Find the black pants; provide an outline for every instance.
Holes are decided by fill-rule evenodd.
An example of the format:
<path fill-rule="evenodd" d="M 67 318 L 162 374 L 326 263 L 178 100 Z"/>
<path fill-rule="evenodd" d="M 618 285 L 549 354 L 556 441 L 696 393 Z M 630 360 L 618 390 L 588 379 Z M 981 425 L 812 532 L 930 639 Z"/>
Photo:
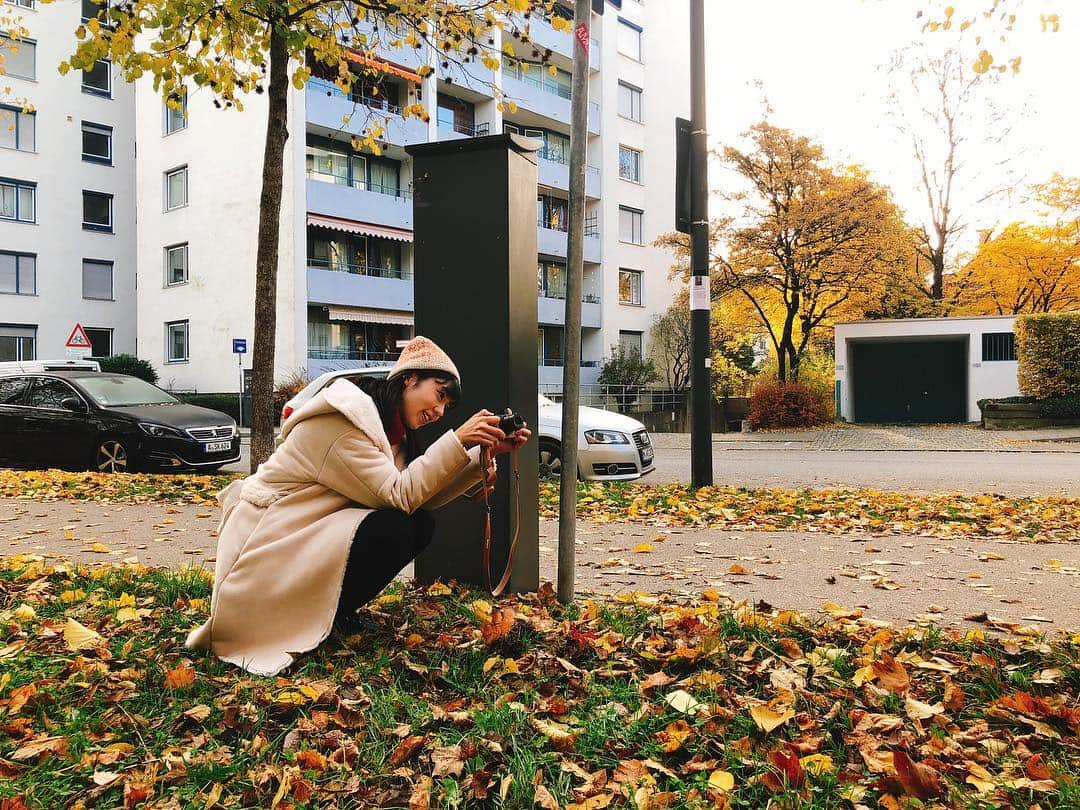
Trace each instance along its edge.
<path fill-rule="evenodd" d="M 337 613 L 338 618 L 350 615 L 380 593 L 404 567 L 429 545 L 434 531 L 434 519 L 427 511 L 420 509 L 410 515 L 399 510 L 383 509 L 372 512 L 359 525 L 353 538 L 347 563 Z"/>

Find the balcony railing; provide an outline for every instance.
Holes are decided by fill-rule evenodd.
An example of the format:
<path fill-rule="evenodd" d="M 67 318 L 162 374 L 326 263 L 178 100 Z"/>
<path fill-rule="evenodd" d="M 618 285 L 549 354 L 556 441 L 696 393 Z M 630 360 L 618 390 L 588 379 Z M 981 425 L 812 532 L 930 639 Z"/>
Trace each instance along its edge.
<path fill-rule="evenodd" d="M 353 274 L 385 278 L 389 278 L 406 280 L 413 277 L 410 271 L 400 268 L 388 268 L 313 257 L 309 257 L 307 261 L 308 267 L 338 272 L 344 272 Z"/>
<path fill-rule="evenodd" d="M 393 362 L 397 360 L 400 353 L 388 352 L 360 351 L 348 349 L 324 348 L 309 348 L 307 358 L 317 360 L 359 360 L 373 362 Z"/>
<path fill-rule="evenodd" d="M 544 229 L 556 231 L 564 233 L 568 233 L 568 216 L 551 217 L 550 215 L 545 217 L 542 213 L 538 212 L 537 221 L 537 226 Z M 585 237 L 598 237 L 599 233 L 598 218 L 597 213 L 585 216 L 583 232 Z"/>
<path fill-rule="evenodd" d="M 564 367 L 564 360 L 561 358 L 544 358 L 539 363 L 539 365 L 547 367 Z M 600 367 L 600 360 L 582 360 L 579 367 L 588 368 Z"/>
<path fill-rule="evenodd" d="M 364 95 L 357 91 L 352 90 L 347 94 L 334 82 L 321 78 L 313 77 L 307 82 L 307 87 L 314 91 L 328 93 L 333 96 L 348 100 L 362 106 L 367 106 L 373 110 L 401 116 L 404 112 L 401 106 L 389 102 L 384 98 Z"/>
<path fill-rule="evenodd" d="M 317 169 L 307 169 L 306 174 L 308 179 L 348 186 L 355 188 L 398 198 L 411 199 L 412 195 L 411 190 L 354 179 L 351 183 L 347 176 L 324 171 Z"/>
<path fill-rule="evenodd" d="M 490 134 L 490 125 L 487 121 L 471 125 L 459 123 L 449 124 L 444 122 L 440 122 L 438 127 L 440 131 L 448 131 L 455 132 L 470 137 L 478 137 L 485 136 Z"/>
<path fill-rule="evenodd" d="M 516 66 L 510 66 L 504 65 L 503 70 L 504 76 L 517 80 L 536 88 L 543 92 L 554 95 L 567 100 L 571 100 L 571 89 L 565 85 L 555 82 L 547 72 L 542 69 L 538 69 L 530 71 L 519 70 Z"/>
<path fill-rule="evenodd" d="M 566 300 L 566 292 L 565 288 L 546 289 L 542 288 L 538 288 L 538 295 L 541 297 L 562 300 Z M 591 293 L 583 293 L 581 299 L 583 303 L 599 304 L 602 301 L 598 295 Z"/>

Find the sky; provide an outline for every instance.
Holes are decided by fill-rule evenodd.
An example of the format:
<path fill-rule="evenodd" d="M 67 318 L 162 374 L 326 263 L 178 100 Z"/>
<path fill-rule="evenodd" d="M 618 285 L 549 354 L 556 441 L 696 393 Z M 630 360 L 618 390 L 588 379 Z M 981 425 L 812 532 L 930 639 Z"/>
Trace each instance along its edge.
<path fill-rule="evenodd" d="M 957 40 L 951 33 L 924 33 L 915 12 L 934 0 L 706 0 L 707 116 L 710 148 L 739 143 L 739 135 L 763 116 L 763 93 L 772 109 L 771 122 L 816 139 L 835 163 L 857 163 L 868 169 L 875 180 L 889 187 L 911 225 L 922 223 L 926 198 L 917 188 L 918 175 L 910 146 L 886 115 L 890 78 L 881 68 L 896 49 L 917 41 L 933 51 Z M 1070 177 L 1080 174 L 1080 0 L 1019 0 L 1021 15 L 1014 33 L 1004 45 L 993 45 L 995 58 L 1022 54 L 1021 73 L 1004 77 L 995 90 L 996 102 L 1015 119 L 1009 147 L 1022 174 L 1034 183 L 1046 179 L 1056 170 Z M 975 239 L 974 228 L 998 226 L 1032 213 L 1018 195 L 972 211 L 968 245 Z M 1056 11 L 1062 16 L 1059 33 L 1042 33 L 1038 15 Z M 715 192 L 730 184 L 730 178 L 715 161 L 710 168 L 710 186 Z M 973 156 L 992 175 L 992 154 L 981 147 Z M 958 13 L 985 2 L 954 0 Z M 709 201 L 712 214 L 721 203 L 715 196 Z"/>

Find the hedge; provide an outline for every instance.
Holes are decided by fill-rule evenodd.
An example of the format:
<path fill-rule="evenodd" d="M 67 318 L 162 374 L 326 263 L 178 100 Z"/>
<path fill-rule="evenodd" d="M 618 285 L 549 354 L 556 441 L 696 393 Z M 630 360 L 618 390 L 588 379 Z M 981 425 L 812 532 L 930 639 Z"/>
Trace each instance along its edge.
<path fill-rule="evenodd" d="M 808 427 L 829 422 L 832 417 L 830 405 L 804 385 L 797 383 L 781 383 L 771 380 L 758 383 L 751 393 L 748 420 L 752 430 Z"/>
<path fill-rule="evenodd" d="M 1071 397 L 1080 395 L 1080 312 L 1022 315 L 1018 317 L 1015 324 L 1016 350 L 1018 365 L 1017 377 L 1021 392 L 1041 400 L 1057 397 Z"/>
<path fill-rule="evenodd" d="M 1041 417 L 1052 419 L 1071 420 L 1080 419 L 1080 395 L 1073 396 L 1053 397 L 1039 400 L 1029 396 L 1020 396 L 980 399 L 977 404 L 981 411 L 993 410 L 995 404 L 1033 404 Z"/>
<path fill-rule="evenodd" d="M 219 411 L 228 415 L 239 423 L 239 402 L 237 394 L 212 393 L 204 394 L 178 394 L 177 397 L 186 403 Z"/>

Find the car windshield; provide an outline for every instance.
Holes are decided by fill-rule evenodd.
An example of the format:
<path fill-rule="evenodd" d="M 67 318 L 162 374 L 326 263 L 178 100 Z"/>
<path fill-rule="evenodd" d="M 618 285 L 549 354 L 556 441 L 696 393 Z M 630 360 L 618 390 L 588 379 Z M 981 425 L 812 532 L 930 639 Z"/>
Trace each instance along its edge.
<path fill-rule="evenodd" d="M 96 376 L 79 378 L 78 382 L 99 405 L 110 407 L 155 404 L 177 403 L 179 400 L 159 388 L 136 377 L 95 375 Z"/>

